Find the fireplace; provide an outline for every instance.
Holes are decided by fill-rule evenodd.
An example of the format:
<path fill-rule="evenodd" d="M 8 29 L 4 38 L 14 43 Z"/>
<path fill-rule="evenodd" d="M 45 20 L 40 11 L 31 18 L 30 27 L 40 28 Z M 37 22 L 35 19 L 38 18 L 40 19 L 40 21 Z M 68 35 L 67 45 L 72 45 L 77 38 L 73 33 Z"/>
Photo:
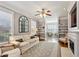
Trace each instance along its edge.
<path fill-rule="evenodd" d="M 70 41 L 70 48 L 73 54 L 74 54 L 74 43 L 71 39 Z"/>

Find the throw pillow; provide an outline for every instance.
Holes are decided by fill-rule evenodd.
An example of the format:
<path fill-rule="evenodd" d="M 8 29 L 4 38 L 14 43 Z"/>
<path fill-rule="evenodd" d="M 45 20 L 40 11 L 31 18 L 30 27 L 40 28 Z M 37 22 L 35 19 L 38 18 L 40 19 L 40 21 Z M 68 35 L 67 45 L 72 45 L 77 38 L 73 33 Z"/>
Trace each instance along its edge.
<path fill-rule="evenodd" d="M 36 38 L 35 37 L 35 36 L 31 36 L 30 39 Z"/>
<path fill-rule="evenodd" d="M 6 55 L 2 55 L 1 57 L 8 57 L 8 54 L 4 54 Z"/>
<path fill-rule="evenodd" d="M 23 42 L 23 39 L 18 39 L 15 41 L 19 42 Z"/>

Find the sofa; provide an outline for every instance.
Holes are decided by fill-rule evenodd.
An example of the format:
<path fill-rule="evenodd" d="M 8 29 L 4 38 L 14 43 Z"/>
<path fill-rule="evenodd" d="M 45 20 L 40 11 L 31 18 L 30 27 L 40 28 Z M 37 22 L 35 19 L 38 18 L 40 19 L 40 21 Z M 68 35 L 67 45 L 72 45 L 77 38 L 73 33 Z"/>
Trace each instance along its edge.
<path fill-rule="evenodd" d="M 0 55 L 1 57 L 1 52 L 2 52 L 0 47 Z"/>
<path fill-rule="evenodd" d="M 10 41 L 9 42 L 15 45 L 15 48 L 19 48 L 21 52 L 21 54 L 22 54 L 28 50 L 28 49 L 32 47 L 38 43 L 39 43 L 39 38 L 36 36 L 35 35 L 32 39 L 31 36 L 27 35 L 23 35 L 21 36 L 12 36 L 10 37 Z M 24 40 L 22 42 L 18 42 L 17 40 Z"/>
<path fill-rule="evenodd" d="M 10 50 L 3 53 L 2 53 L 1 57 L 21 57 L 20 53 L 20 49 L 19 48 L 15 48 L 15 49 Z"/>

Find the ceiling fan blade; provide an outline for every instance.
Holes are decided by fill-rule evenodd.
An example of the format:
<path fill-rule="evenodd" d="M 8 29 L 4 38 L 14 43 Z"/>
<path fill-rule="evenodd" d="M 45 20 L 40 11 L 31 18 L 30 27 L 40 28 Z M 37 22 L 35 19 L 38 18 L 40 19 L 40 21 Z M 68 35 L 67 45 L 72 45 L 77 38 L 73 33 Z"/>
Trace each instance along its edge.
<path fill-rule="evenodd" d="M 47 10 L 47 12 L 52 12 L 49 10 Z"/>
<path fill-rule="evenodd" d="M 40 13 L 40 11 L 35 11 L 38 12 Z"/>
<path fill-rule="evenodd" d="M 46 9 L 42 8 L 42 12 L 43 11 Z"/>
<path fill-rule="evenodd" d="M 45 15 L 52 16 L 51 14 L 47 14 Z"/>
<path fill-rule="evenodd" d="M 39 14 L 34 15 L 37 16 L 41 14 Z"/>

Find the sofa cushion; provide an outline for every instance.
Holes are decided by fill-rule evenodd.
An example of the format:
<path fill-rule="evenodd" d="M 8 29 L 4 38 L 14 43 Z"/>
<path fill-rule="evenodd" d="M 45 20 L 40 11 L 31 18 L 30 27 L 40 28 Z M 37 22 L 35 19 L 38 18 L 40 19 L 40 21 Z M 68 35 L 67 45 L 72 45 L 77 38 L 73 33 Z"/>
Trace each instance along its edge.
<path fill-rule="evenodd" d="M 23 37 L 21 36 L 10 36 L 10 41 L 15 41 L 17 39 L 21 39 Z"/>
<path fill-rule="evenodd" d="M 30 43 L 28 42 L 22 42 L 21 44 L 20 42 L 20 47 L 24 46 Z"/>
<path fill-rule="evenodd" d="M 31 36 L 30 39 L 36 38 L 35 37 L 35 36 Z"/>
<path fill-rule="evenodd" d="M 28 41 L 30 39 L 30 35 L 19 35 L 17 36 L 10 36 L 10 41 L 9 39 L 10 43 L 12 41 L 16 41 L 18 39 L 23 39 L 23 41 Z"/>
<path fill-rule="evenodd" d="M 11 42 L 9 43 L 11 43 L 18 46 L 20 43 L 21 42 L 13 41 Z"/>
<path fill-rule="evenodd" d="M 23 40 L 24 42 L 30 40 L 30 36 L 29 35 L 25 35 L 24 37 L 23 35 Z"/>

